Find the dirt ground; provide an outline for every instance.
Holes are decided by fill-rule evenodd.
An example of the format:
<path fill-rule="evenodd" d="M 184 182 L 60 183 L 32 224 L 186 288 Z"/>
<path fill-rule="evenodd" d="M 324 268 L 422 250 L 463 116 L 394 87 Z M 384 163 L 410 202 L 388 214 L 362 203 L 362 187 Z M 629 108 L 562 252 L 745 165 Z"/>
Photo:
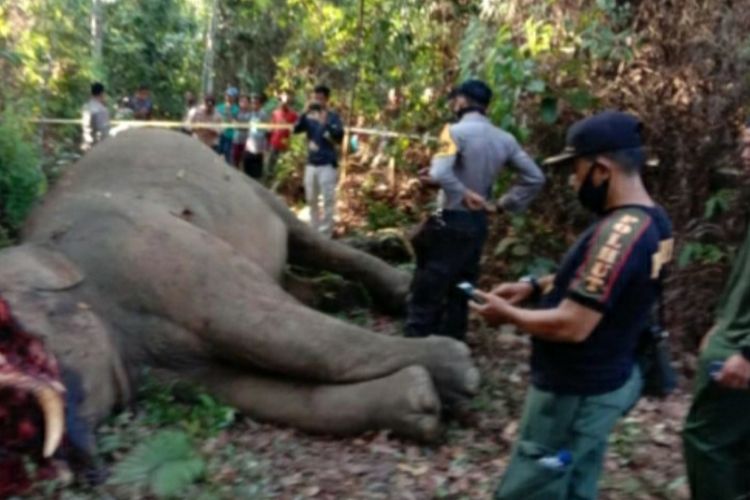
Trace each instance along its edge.
<path fill-rule="evenodd" d="M 473 404 L 473 416 L 464 424 L 448 424 L 442 443 L 427 446 L 394 438 L 383 432 L 345 439 L 308 435 L 294 430 L 256 422 L 240 416 L 230 426 L 212 437 L 195 439 L 196 450 L 206 463 L 205 477 L 180 494 L 185 499 L 391 499 L 418 500 L 439 498 L 454 499 L 489 499 L 507 464 L 528 383 L 529 338 L 507 331 L 490 330 L 474 322 L 468 339 L 483 376 L 481 392 Z M 601 485 L 600 498 L 604 500 L 645 499 L 681 500 L 689 498 L 683 467 L 679 432 L 690 401 L 684 386 L 667 400 L 643 400 L 617 427 L 611 438 Z M 161 402 L 140 403 L 137 411 L 120 414 L 99 429 L 99 446 L 119 451 L 107 455 L 109 465 L 114 471 L 133 448 L 165 429 L 165 425 L 154 425 L 149 407 Z M 38 488 L 31 497 L 73 500 L 151 498 L 140 485 L 114 486 L 110 484 L 84 489 L 65 487 L 58 483 Z M 386 317 L 360 313 L 355 320 L 382 334 L 395 334 L 401 326 Z M 170 426 L 184 428 L 178 420 Z"/>
<path fill-rule="evenodd" d="M 449 425 L 441 445 L 427 447 L 391 438 L 384 433 L 343 440 L 309 436 L 293 431 L 245 421 L 220 438 L 249 449 L 267 466 L 267 494 L 276 498 L 365 499 L 429 499 L 433 498 L 472 499 L 490 498 L 507 462 L 516 431 L 528 380 L 528 339 L 509 332 L 499 333 L 475 326 L 470 341 L 483 375 L 482 391 L 474 404 L 474 421 L 470 426 Z M 611 439 L 601 486 L 600 498 L 609 500 L 662 498 L 675 499 L 688 498 L 681 453 L 679 431 L 689 403 L 686 391 L 682 389 L 665 401 L 642 400 L 630 415 L 619 424 Z M 376 321 L 372 327 L 390 331 L 395 326 L 384 320 Z"/>

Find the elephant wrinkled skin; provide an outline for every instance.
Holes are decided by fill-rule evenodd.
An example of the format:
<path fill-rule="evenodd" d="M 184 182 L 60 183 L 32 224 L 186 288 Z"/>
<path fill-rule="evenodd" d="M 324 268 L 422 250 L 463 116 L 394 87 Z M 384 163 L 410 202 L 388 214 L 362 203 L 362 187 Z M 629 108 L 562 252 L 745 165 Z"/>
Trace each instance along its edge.
<path fill-rule="evenodd" d="M 343 435 L 374 429 L 390 429 L 399 434 L 420 439 L 433 439 L 439 431 L 441 408 L 468 400 L 477 390 L 478 375 L 465 345 L 448 338 L 407 339 L 376 334 L 304 307 L 280 286 L 286 263 L 335 272 L 362 283 L 381 306 L 395 309 L 403 306 L 410 277 L 367 254 L 319 236 L 302 223 L 272 193 L 225 164 L 207 148 L 185 135 L 166 131 L 143 129 L 129 131 L 101 144 L 68 169 L 27 222 L 21 245 L 0 251 L 0 295 L 7 300 L 19 324 L 42 339 L 61 364 L 79 374 L 85 396 L 80 413 L 93 424 L 130 399 L 142 368 L 149 367 L 164 376 L 201 383 L 213 394 L 256 419 L 284 424 L 315 432 Z"/>

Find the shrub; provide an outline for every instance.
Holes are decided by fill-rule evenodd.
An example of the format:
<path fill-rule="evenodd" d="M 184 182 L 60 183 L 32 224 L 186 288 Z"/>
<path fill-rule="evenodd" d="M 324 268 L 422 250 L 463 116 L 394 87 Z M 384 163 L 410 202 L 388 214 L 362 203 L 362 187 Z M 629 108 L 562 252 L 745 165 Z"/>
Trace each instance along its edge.
<path fill-rule="evenodd" d="M 41 169 L 39 156 L 28 135 L 20 125 L 20 117 L 11 110 L 7 110 L 0 119 L 0 246 L 8 245 L 17 234 L 23 221 L 35 202 L 46 189 L 46 179 Z"/>

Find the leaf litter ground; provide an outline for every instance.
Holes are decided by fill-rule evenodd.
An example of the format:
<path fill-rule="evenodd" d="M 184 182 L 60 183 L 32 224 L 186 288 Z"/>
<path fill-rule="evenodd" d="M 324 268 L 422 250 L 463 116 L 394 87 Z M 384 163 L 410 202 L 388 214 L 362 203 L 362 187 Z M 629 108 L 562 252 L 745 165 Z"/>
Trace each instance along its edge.
<path fill-rule="evenodd" d="M 469 341 L 483 376 L 482 391 L 473 404 L 473 414 L 468 424 L 448 424 L 443 441 L 431 447 L 397 439 L 384 432 L 345 439 L 311 435 L 242 418 L 212 437 L 196 439 L 196 447 L 206 463 L 204 480 L 187 487 L 181 494 L 182 498 L 377 499 L 481 499 L 490 497 L 508 461 L 528 383 L 528 339 L 513 332 L 490 330 L 474 322 Z M 600 498 L 607 500 L 634 499 L 687 499 L 679 432 L 689 401 L 688 393 L 683 389 L 665 401 L 642 400 L 630 415 L 618 425 L 612 437 L 605 465 Z M 100 442 L 114 468 L 139 443 L 152 437 L 158 430 L 148 418 L 138 413 L 124 413 L 100 429 Z M 58 498 L 148 498 L 145 488 L 106 485 L 92 489 L 60 488 L 60 484 L 47 484 L 37 491 L 40 497 L 55 491 Z M 383 334 L 395 334 L 401 326 L 386 317 L 357 313 L 356 320 Z"/>

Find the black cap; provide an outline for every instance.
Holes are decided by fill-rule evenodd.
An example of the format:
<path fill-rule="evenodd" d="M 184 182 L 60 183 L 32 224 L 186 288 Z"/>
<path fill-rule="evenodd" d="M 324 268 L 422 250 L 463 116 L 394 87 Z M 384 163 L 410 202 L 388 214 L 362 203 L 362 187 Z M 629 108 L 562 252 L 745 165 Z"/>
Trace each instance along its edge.
<path fill-rule="evenodd" d="M 559 154 L 545 160 L 543 164 L 548 166 L 567 163 L 578 157 L 588 156 L 632 149 L 639 149 L 643 147 L 642 136 L 642 124 L 638 118 L 630 114 L 616 111 L 606 111 L 579 121 L 570 127 L 567 133 L 565 149 Z"/>
<path fill-rule="evenodd" d="M 480 80 L 476 79 L 471 79 L 465 81 L 460 85 L 452 90 L 449 95 L 450 99 L 454 98 L 459 95 L 462 95 L 474 101 L 478 104 L 484 107 L 488 107 L 493 95 L 492 91 L 487 84 Z"/>

